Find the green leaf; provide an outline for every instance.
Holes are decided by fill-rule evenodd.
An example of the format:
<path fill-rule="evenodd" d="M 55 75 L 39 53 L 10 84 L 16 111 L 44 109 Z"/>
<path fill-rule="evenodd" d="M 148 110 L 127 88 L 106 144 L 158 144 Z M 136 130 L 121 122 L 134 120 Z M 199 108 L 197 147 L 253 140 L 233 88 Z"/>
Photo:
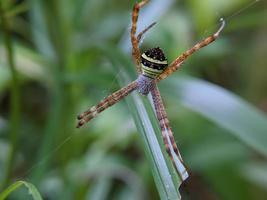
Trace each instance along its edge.
<path fill-rule="evenodd" d="M 178 189 L 183 180 L 178 177 L 173 167 L 172 163 L 167 154 L 163 143 L 162 138 L 161 132 L 159 128 L 158 120 L 157 120 L 152 107 L 147 97 L 142 97 L 134 91 L 130 96 L 126 98 L 128 104 L 133 117 L 137 127 L 138 131 L 144 142 L 145 152 L 150 163 L 154 179 L 161 199 L 181 199 Z M 133 77 L 130 78 L 130 73 L 131 75 L 130 70 L 126 72 L 126 68 L 123 66 L 131 66 L 134 70 L 132 63 L 113 47 L 105 47 L 104 52 L 110 59 L 116 71 L 120 71 L 120 76 L 117 77 L 121 86 L 124 86 L 136 78 Z"/>
<path fill-rule="evenodd" d="M 267 120 L 266 115 L 236 95 L 216 85 L 198 79 L 186 77 L 180 77 L 178 78 L 170 78 L 164 83 L 165 87 L 163 85 L 165 91 L 180 97 L 179 100 L 182 104 L 191 109 L 206 117 L 220 126 L 230 131 L 235 137 L 263 155 L 267 156 Z"/>
<path fill-rule="evenodd" d="M 8 11 L 6 14 L 7 14 L 7 17 L 12 18 L 10 17 L 14 17 L 18 15 L 27 11 L 29 7 L 28 2 L 23 2 L 19 4 L 15 6 L 14 6 L 9 10 Z"/>
<path fill-rule="evenodd" d="M 4 200 L 5 199 L 14 191 L 24 185 L 28 189 L 29 193 L 32 197 L 35 200 L 42 200 L 42 198 L 40 194 L 34 185 L 28 182 L 24 181 L 18 181 L 16 182 L 11 185 L 0 194 L 0 200 Z"/>
<path fill-rule="evenodd" d="M 245 177 L 250 181 L 256 184 L 260 187 L 261 187 L 266 190 L 267 188 L 267 176 L 266 172 L 267 168 L 267 163 L 262 161 L 260 162 L 256 161 L 258 162 L 253 161 L 255 162 L 248 163 L 242 166 L 242 168 L 241 172 L 244 176 Z"/>

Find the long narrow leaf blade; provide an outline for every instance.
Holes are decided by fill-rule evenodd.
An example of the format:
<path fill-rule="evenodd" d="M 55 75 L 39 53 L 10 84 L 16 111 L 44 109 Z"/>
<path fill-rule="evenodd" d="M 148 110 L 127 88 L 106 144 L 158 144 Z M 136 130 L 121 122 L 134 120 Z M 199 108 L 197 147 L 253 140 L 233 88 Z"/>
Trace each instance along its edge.
<path fill-rule="evenodd" d="M 198 79 L 186 77 L 180 77 L 177 79 L 171 78 L 165 82 L 168 87 L 166 86 L 164 90 L 170 92 L 180 97 L 182 104 L 206 117 L 222 127 L 228 130 L 236 137 L 263 155 L 267 156 L 267 117 L 261 112 L 244 100 L 228 91 L 215 85 Z"/>
<path fill-rule="evenodd" d="M 135 92 L 126 99 L 136 124 L 138 130 L 144 142 L 145 150 L 148 159 L 152 168 L 152 171 L 159 194 L 162 199 L 181 199 L 180 194 L 178 189 L 183 180 L 178 177 L 172 164 L 171 160 L 168 158 L 162 139 L 161 130 L 160 132 L 158 121 L 155 116 L 155 115 L 148 98 L 146 97 L 142 97 Z M 120 75 L 118 79 L 121 86 L 125 85 L 130 82 L 134 79 L 134 77 L 130 78 L 130 74 L 134 74 L 127 71 L 126 73 L 126 68 L 123 66 L 131 66 L 134 68 L 129 60 L 124 58 L 124 55 L 117 51 L 116 48 L 109 47 L 105 47 L 104 52 L 110 59 L 117 72 L 120 71 Z"/>

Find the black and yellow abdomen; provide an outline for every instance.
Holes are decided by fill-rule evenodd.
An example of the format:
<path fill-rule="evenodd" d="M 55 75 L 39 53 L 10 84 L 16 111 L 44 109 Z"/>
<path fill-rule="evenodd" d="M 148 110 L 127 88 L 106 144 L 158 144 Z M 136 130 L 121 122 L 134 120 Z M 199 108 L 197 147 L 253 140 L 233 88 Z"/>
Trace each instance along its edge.
<path fill-rule="evenodd" d="M 140 94 L 147 95 L 155 85 L 156 84 L 155 79 L 164 71 L 168 64 L 167 65 L 167 60 L 162 50 L 158 47 L 147 50 L 141 56 L 141 60 L 142 74 L 139 75 L 137 79 L 138 90 Z"/>
<path fill-rule="evenodd" d="M 142 74 L 147 77 L 154 79 L 164 71 L 168 64 L 164 54 L 162 50 L 158 47 L 157 48 L 153 48 L 146 51 L 141 55 Z"/>

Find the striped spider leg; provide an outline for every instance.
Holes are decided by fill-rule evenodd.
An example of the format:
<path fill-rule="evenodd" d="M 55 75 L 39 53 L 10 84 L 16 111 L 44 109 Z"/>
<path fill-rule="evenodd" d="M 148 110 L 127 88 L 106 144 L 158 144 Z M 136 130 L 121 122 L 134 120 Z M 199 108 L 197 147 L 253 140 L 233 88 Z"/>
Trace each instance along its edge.
<path fill-rule="evenodd" d="M 164 70 L 164 72 L 157 77 L 157 82 L 158 82 L 163 79 L 164 79 L 174 72 L 178 69 L 180 68 L 180 67 L 187 58 L 199 49 L 208 45 L 217 39 L 219 35 L 223 29 L 225 25 L 225 22 L 223 18 L 220 18 L 221 25 L 217 31 L 215 33 L 208 37 L 196 44 L 191 48 L 179 56 Z"/>
<path fill-rule="evenodd" d="M 162 50 L 158 47 L 149 49 L 141 55 L 139 48 L 139 42 L 144 33 L 150 29 L 155 23 L 152 24 L 145 29 L 136 37 L 136 27 L 139 11 L 149 0 L 144 0 L 139 3 L 136 3 L 133 8 L 132 17 L 131 39 L 132 45 L 132 55 L 135 61 L 138 74 L 138 78 L 134 81 L 100 101 L 97 105 L 92 107 L 78 116 L 78 120 L 77 129 L 96 117 L 101 112 L 120 101 L 136 89 L 140 94 L 145 95 L 151 93 L 156 114 L 161 128 L 163 139 L 166 149 L 166 150 L 172 161 L 176 170 L 180 176 L 182 180 L 186 179 L 188 175 L 185 168 L 180 154 L 176 145 L 172 131 L 169 125 L 169 121 L 158 89 L 156 84 L 160 81 L 164 79 L 177 70 L 186 59 L 201 48 L 206 46 L 216 40 L 223 29 L 225 25 L 225 21 L 221 18 L 221 25 L 217 32 L 201 41 L 179 56 L 168 66 L 168 63 Z"/>
<path fill-rule="evenodd" d="M 138 75 L 139 73 L 140 75 L 142 71 L 140 63 L 140 57 L 141 55 L 139 47 L 139 42 L 142 36 L 147 30 L 153 26 L 153 24 L 139 34 L 140 35 L 136 37 L 136 35 L 137 23 L 140 9 L 144 6 L 150 1 L 148 0 L 144 0 L 139 3 L 135 3 L 132 13 L 132 24 L 130 34 L 132 46 L 132 56 L 135 62 Z"/>
<path fill-rule="evenodd" d="M 96 105 L 90 108 L 84 112 L 79 115 L 78 115 L 77 119 L 79 120 L 77 125 L 76 127 L 78 128 L 82 126 L 89 121 L 94 118 L 101 112 L 108 108 L 117 103 L 124 98 L 133 91 L 137 89 L 137 83 L 138 82 L 134 81 L 132 82 L 126 86 L 115 92 L 105 98 Z"/>
<path fill-rule="evenodd" d="M 165 108 L 158 88 L 156 84 L 151 90 L 151 94 L 156 114 L 161 130 L 165 148 L 167 152 L 170 157 L 175 169 L 181 180 L 185 180 L 189 175 L 188 174 L 177 146 L 174 138 L 172 130 L 169 124 L 169 122 Z"/>

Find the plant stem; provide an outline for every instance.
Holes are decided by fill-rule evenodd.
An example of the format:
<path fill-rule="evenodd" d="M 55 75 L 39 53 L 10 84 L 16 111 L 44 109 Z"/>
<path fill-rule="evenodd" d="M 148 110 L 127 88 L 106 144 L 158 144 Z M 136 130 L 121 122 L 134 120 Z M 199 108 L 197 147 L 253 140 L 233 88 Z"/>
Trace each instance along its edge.
<path fill-rule="evenodd" d="M 14 54 L 12 46 L 11 37 L 8 21 L 8 20 L 5 14 L 5 11 L 2 5 L 2 1 L 0 1 L 0 14 L 1 24 L 3 32 L 3 36 L 4 44 L 6 50 L 7 62 L 9 66 L 11 74 L 12 82 L 11 82 L 10 115 L 10 139 L 11 143 L 7 159 L 6 167 L 4 177 L 2 184 L 2 188 L 4 188 L 9 182 L 11 176 L 13 164 L 16 152 L 17 146 L 17 141 L 19 128 L 20 118 L 20 96 L 19 87 L 18 76 L 16 70 L 14 59 Z"/>

